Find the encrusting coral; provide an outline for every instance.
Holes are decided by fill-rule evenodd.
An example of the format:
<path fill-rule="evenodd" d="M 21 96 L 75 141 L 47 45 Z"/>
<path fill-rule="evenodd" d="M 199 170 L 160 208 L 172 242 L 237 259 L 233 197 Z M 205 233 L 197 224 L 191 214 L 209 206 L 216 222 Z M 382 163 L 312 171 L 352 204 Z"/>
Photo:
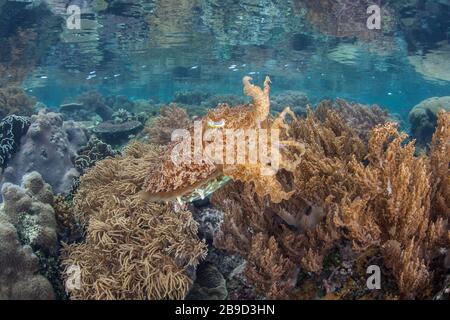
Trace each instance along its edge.
<path fill-rule="evenodd" d="M 80 174 L 84 174 L 87 169 L 93 167 L 95 163 L 108 157 L 114 157 L 120 154 L 120 152 L 113 150 L 111 146 L 103 142 L 95 137 L 91 137 L 86 145 L 79 149 L 75 158 L 74 163 L 76 168 Z"/>
<path fill-rule="evenodd" d="M 194 273 L 199 260 L 205 256 L 206 244 L 197 238 L 197 224 L 188 210 L 175 212 L 171 205 L 145 202 L 140 198 L 139 193 L 147 176 L 150 163 L 156 160 L 161 148 L 135 142 L 127 146 L 123 156 L 100 161 L 81 178 L 80 187 L 74 199 L 74 214 L 86 229 L 86 242 L 66 246 L 63 251 L 63 264 L 68 271 L 71 266 L 79 266 L 81 272 L 80 287 L 70 292 L 71 299 L 184 299 L 192 283 L 190 275 Z"/>

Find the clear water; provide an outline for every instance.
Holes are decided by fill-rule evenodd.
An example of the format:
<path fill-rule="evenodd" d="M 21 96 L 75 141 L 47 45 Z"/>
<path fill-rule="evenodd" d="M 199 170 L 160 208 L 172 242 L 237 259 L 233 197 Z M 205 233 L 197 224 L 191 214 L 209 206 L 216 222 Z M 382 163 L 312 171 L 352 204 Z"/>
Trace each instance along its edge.
<path fill-rule="evenodd" d="M 367 30 L 341 35 L 320 26 L 326 16 L 339 29 L 347 25 L 345 12 L 340 16 L 334 9 L 322 10 L 311 0 L 160 0 L 104 1 L 30 0 L 16 2 L 0 1 L 1 18 L 11 20 L 2 23 L 9 27 L 0 33 L 3 38 L 16 34 L 18 29 L 35 31 L 38 37 L 26 50 L 41 50 L 22 83 L 29 93 L 48 106 L 55 107 L 87 91 L 96 90 L 105 95 L 125 95 L 132 99 L 150 99 L 160 102 L 170 102 L 177 91 L 197 91 L 242 95 L 241 78 L 250 73 L 259 83 L 267 73 L 272 77 L 274 94 L 286 90 L 300 90 L 311 100 L 340 97 L 364 103 L 376 103 L 404 117 L 414 105 L 429 97 L 450 95 L 450 1 L 443 0 L 399 1 L 370 1 L 380 4 L 383 9 L 381 18 L 390 20 L 384 24 L 394 24 L 389 31 L 370 39 L 366 39 Z M 81 10 L 81 30 L 69 30 L 66 26 L 68 4 L 78 5 Z M 350 3 L 356 3 L 352 10 L 365 12 L 368 1 L 333 1 L 346 7 Z M 322 17 L 318 23 L 308 16 L 311 12 Z M 385 11 L 391 12 L 387 19 L 383 15 Z"/>

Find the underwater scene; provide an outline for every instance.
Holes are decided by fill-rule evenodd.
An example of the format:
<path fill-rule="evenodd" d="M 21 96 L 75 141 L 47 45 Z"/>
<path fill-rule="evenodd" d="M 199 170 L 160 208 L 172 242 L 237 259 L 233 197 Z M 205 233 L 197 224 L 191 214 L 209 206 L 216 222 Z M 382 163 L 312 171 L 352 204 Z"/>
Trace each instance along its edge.
<path fill-rule="evenodd" d="M 450 300 L 450 0 L 0 0 L 0 300 L 217 300 L 240 301 L 297 300 Z"/>

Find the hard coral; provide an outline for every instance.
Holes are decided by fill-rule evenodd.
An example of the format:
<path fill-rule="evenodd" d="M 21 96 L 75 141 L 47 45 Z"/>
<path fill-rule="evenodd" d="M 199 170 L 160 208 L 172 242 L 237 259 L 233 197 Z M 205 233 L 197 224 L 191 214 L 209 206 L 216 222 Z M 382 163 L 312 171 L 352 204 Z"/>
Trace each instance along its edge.
<path fill-rule="evenodd" d="M 431 142 L 432 136 L 435 131 L 437 124 L 437 117 L 438 113 L 442 110 L 446 111 L 450 111 L 450 97 L 449 96 L 445 97 L 433 97 L 421 102 L 412 109 L 409 114 L 409 120 L 411 128 L 412 137 L 416 139 L 418 146 L 423 148 L 428 146 Z"/>
<path fill-rule="evenodd" d="M 80 174 L 84 174 L 87 169 L 92 167 L 99 161 L 105 159 L 109 157 L 115 157 L 121 153 L 112 149 L 111 146 L 103 142 L 95 137 L 91 137 L 86 145 L 79 149 L 77 153 L 78 153 L 74 161 L 76 168 Z"/>
<path fill-rule="evenodd" d="M 46 182 L 50 184 L 56 193 L 64 193 L 69 191 L 74 177 L 78 176 L 78 172 L 74 169 L 73 159 L 76 155 L 76 151 L 87 142 L 86 132 L 80 125 L 71 121 L 63 121 L 62 115 L 51 112 L 45 110 L 41 110 L 38 115 L 31 116 L 31 124 L 27 132 L 21 139 L 21 146 L 11 159 L 1 178 L 1 183 L 10 182 L 19 185 L 23 175 L 30 172 L 35 171 L 39 172 L 43 177 Z"/>
<path fill-rule="evenodd" d="M 31 123 L 30 119 L 26 117 L 12 115 L 4 118 L 0 123 L 0 168 L 4 169 L 7 166 L 7 162 L 18 149 L 22 136 L 25 135 Z"/>
<path fill-rule="evenodd" d="M 192 282 L 189 276 L 205 253 L 205 244 L 197 239 L 197 225 L 188 211 L 175 212 L 170 205 L 144 202 L 139 195 L 151 163 L 156 160 L 160 148 L 139 143 L 133 143 L 127 147 L 123 156 L 100 161 L 81 178 L 80 188 L 74 199 L 74 213 L 85 227 L 87 237 L 84 243 L 64 247 L 64 265 L 67 269 L 71 266 L 79 266 L 81 271 L 81 287 L 70 292 L 72 299 L 184 299 Z"/>
<path fill-rule="evenodd" d="M 34 98 L 30 98 L 23 89 L 16 87 L 8 87 L 4 88 L 0 88 L 0 120 L 7 116 L 14 114 L 22 116 L 27 116 L 31 115 L 36 102 Z"/>
<path fill-rule="evenodd" d="M 24 177 L 23 187 L 10 184 L 4 184 L 2 190 L 4 202 L 0 210 L 0 299 L 53 299 L 55 294 L 52 286 L 48 279 L 37 273 L 44 268 L 39 262 L 56 253 L 58 245 L 54 212 L 52 207 L 53 197 L 50 186 L 44 182 L 38 172 L 33 172 Z"/>

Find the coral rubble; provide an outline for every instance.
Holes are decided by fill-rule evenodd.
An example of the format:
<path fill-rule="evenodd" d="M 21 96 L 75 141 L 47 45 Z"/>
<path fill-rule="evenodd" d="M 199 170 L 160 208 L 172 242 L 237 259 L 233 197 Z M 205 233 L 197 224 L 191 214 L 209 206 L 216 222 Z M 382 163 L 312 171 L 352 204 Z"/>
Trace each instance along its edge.
<path fill-rule="evenodd" d="M 175 212 L 171 205 L 144 202 L 139 195 L 139 191 L 143 186 L 151 162 L 155 161 L 161 150 L 156 147 L 135 142 L 125 148 L 125 155 L 100 161 L 81 178 L 80 187 L 74 199 L 74 214 L 86 229 L 86 242 L 65 246 L 63 254 L 64 258 L 63 263 L 67 270 L 72 266 L 80 266 L 81 278 L 80 288 L 70 292 L 71 299 L 184 299 L 192 283 L 191 277 L 199 261 L 205 254 L 205 244 L 197 239 L 197 224 L 188 210 Z"/>

